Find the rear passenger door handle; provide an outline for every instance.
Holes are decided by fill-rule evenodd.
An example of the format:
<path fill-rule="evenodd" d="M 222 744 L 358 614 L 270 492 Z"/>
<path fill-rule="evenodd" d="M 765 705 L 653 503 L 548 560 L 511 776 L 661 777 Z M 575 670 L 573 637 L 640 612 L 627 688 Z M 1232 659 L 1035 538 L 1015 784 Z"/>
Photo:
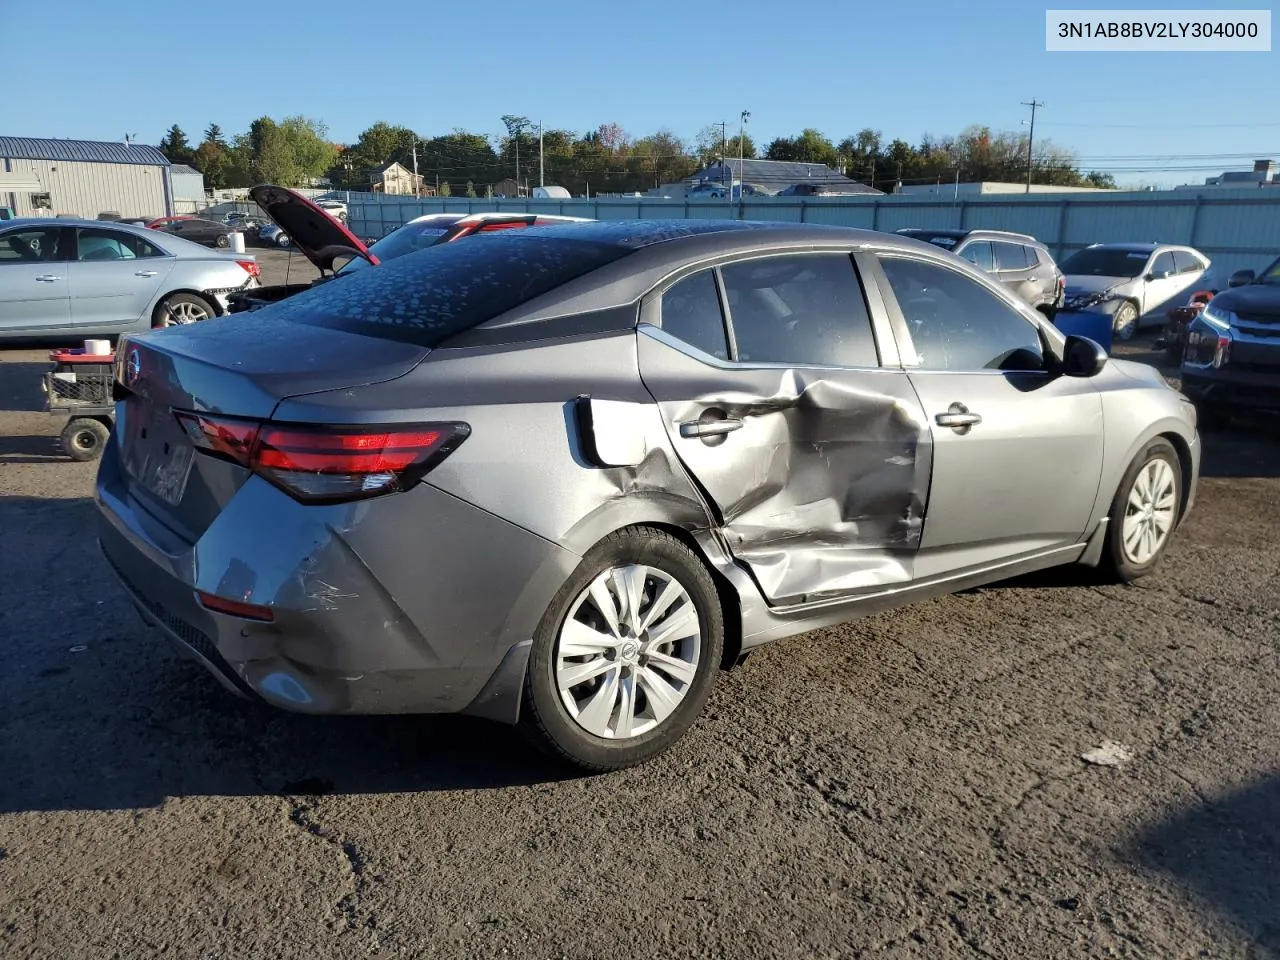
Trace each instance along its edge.
<path fill-rule="evenodd" d="M 53 275 L 39 275 L 35 278 L 37 282 L 54 282 L 61 279 L 59 276 Z"/>
<path fill-rule="evenodd" d="M 981 415 L 970 411 L 963 403 L 953 402 L 946 413 L 940 413 L 935 416 L 935 421 L 937 425 L 950 428 L 961 434 L 967 433 L 971 426 L 981 423 L 982 419 Z"/>
<path fill-rule="evenodd" d="M 147 278 L 153 277 L 157 275 L 157 271 L 149 270 L 139 271 L 133 274 L 138 277 Z"/>
<path fill-rule="evenodd" d="M 739 429 L 743 426 L 742 420 L 734 418 L 715 419 L 688 421 L 681 424 L 679 429 L 681 437 L 699 438 L 723 436 Z"/>

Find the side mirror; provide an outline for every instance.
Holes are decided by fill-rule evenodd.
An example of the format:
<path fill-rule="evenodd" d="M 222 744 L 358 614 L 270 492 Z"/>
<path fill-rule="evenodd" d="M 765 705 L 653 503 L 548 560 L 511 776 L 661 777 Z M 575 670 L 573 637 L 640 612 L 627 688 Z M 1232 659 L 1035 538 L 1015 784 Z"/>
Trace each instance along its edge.
<path fill-rule="evenodd" d="M 1230 275 L 1228 286 L 1231 288 L 1246 285 L 1253 282 L 1256 275 L 1254 271 L 1249 269 L 1244 269 L 1235 272 Z"/>
<path fill-rule="evenodd" d="M 1069 335 L 1066 339 L 1063 356 L 1063 372 L 1068 376 L 1089 378 L 1095 376 L 1102 370 L 1107 360 L 1107 354 L 1104 348 L 1094 340 L 1076 335 Z"/>

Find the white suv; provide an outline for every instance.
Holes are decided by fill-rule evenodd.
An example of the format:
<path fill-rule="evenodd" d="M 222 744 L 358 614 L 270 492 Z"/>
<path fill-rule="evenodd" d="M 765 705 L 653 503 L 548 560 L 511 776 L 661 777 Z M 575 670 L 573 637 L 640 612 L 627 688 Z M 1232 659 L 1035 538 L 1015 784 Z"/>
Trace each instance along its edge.
<path fill-rule="evenodd" d="M 317 200 L 315 204 L 327 212 L 336 219 L 342 222 L 347 221 L 348 213 L 346 204 L 340 201 L 332 200 Z"/>

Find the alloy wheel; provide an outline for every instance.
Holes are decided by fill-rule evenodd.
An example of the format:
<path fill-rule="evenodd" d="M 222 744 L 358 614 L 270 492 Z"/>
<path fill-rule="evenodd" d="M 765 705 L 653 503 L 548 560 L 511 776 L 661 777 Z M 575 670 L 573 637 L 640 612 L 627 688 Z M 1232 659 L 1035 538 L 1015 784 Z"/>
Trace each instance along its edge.
<path fill-rule="evenodd" d="M 193 302 L 184 300 L 168 304 L 168 316 L 164 326 L 184 325 L 198 322 L 209 318 L 210 314 L 207 309 Z"/>
<path fill-rule="evenodd" d="M 631 564 L 612 567 L 596 577 L 574 601 L 558 635 L 554 660 L 556 685 L 564 708 L 581 728 L 594 736 L 616 740 L 642 736 L 658 727 L 675 712 L 692 687 L 698 671 L 702 646 L 699 612 L 688 590 L 673 575 L 652 566 Z"/>
<path fill-rule="evenodd" d="M 1126 501 L 1125 514 L 1122 523 L 1122 541 L 1125 558 L 1132 563 L 1140 566 L 1149 563 L 1167 541 L 1173 528 L 1176 512 L 1176 479 L 1172 466 L 1161 457 L 1151 460 L 1141 468 L 1135 478 Z"/>

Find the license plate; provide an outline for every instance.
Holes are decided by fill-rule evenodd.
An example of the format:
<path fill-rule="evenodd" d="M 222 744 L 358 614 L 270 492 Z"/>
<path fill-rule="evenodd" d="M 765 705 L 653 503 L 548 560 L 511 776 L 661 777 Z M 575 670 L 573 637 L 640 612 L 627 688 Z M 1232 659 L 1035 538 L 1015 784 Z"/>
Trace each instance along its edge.
<path fill-rule="evenodd" d="M 170 422 L 168 410 L 153 410 L 150 419 L 144 418 L 145 428 L 132 434 L 129 452 L 125 459 L 126 470 L 149 492 L 170 506 L 177 506 L 183 497 L 194 459 L 194 448 Z"/>

